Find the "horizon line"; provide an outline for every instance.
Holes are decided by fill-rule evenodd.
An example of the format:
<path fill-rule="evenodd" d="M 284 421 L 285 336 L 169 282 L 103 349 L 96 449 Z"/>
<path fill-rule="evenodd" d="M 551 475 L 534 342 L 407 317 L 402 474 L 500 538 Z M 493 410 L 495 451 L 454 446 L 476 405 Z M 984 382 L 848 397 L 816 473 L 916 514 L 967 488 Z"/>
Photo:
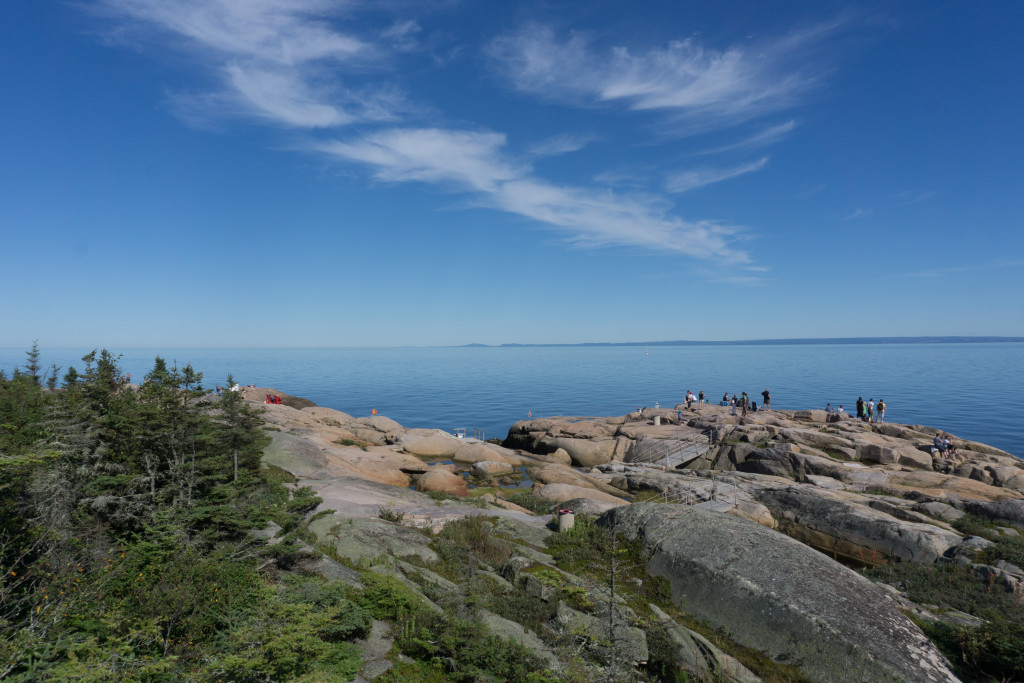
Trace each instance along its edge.
<path fill-rule="evenodd" d="M 496 348 L 541 347 L 634 346 L 700 346 L 723 345 L 800 345 L 823 344 L 902 344 L 925 343 L 1017 343 L 1024 342 L 1024 336 L 971 335 L 947 335 L 943 336 L 879 336 L 857 337 L 817 337 L 717 340 L 661 340 L 605 342 L 541 342 L 529 343 L 509 342 L 497 344 L 474 343 L 456 344 L 373 346 L 369 345 L 341 346 L 316 345 L 312 346 L 253 346 L 207 345 L 166 346 L 134 345 L 121 347 L 82 345 L 39 346 L 40 348 L 61 349 L 105 348 L 111 351 L 118 349 L 226 349 L 248 350 L 273 349 L 397 349 L 420 348 Z M 5 345 L 0 348 L 11 349 L 23 349 L 21 345 Z"/>

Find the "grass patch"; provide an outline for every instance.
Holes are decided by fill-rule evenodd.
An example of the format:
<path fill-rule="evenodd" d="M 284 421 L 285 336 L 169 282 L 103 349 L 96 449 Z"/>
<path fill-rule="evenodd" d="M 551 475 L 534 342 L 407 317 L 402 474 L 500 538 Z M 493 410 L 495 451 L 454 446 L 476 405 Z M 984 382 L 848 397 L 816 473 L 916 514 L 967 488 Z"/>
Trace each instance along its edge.
<path fill-rule="evenodd" d="M 458 501 L 460 498 L 452 494 L 442 491 L 429 491 L 426 495 L 439 504 L 444 501 Z"/>
<path fill-rule="evenodd" d="M 378 517 L 383 520 L 399 524 L 403 521 L 405 512 L 395 511 L 391 504 L 378 506 Z"/>
<path fill-rule="evenodd" d="M 365 442 L 347 438 L 339 438 L 332 443 L 343 446 L 356 447 L 366 450 L 368 444 Z"/>
<path fill-rule="evenodd" d="M 361 591 L 350 589 L 347 597 L 376 618 L 388 620 L 394 624 L 395 646 L 403 654 L 418 661 L 401 664 L 377 680 L 407 683 L 411 681 L 450 681 L 462 683 L 499 680 L 527 683 L 557 682 L 563 680 L 544 672 L 543 663 L 524 646 L 492 634 L 480 623 L 470 616 L 447 612 L 440 614 L 428 610 L 420 598 L 394 578 L 366 572 L 361 579 L 367 589 Z"/>
<path fill-rule="evenodd" d="M 493 568 L 499 568 L 512 556 L 513 544 L 494 535 L 494 527 L 488 518 L 481 515 L 471 515 L 448 523 L 437 536 L 433 545 L 440 558 L 440 572 L 453 580 L 461 580 L 471 575 L 481 562 Z"/>
<path fill-rule="evenodd" d="M 910 600 L 942 609 L 956 609 L 987 620 L 980 627 L 923 622 L 918 624 L 952 662 L 958 675 L 964 680 L 997 681 L 1024 679 L 1024 610 L 1020 597 L 1009 593 L 1001 585 L 982 579 L 969 568 L 953 563 L 926 566 L 907 563 L 898 563 L 863 571 L 869 578 L 890 584 L 907 593 Z M 977 523 L 968 519 L 965 528 Z"/>
<path fill-rule="evenodd" d="M 289 472 L 280 467 L 271 464 L 263 466 L 262 474 L 265 480 L 273 484 L 284 483 L 288 484 L 298 482 L 297 478 Z"/>
<path fill-rule="evenodd" d="M 505 500 L 524 508 L 536 514 L 544 514 L 549 513 L 553 505 L 552 501 L 530 492 L 523 491 L 501 496 Z"/>

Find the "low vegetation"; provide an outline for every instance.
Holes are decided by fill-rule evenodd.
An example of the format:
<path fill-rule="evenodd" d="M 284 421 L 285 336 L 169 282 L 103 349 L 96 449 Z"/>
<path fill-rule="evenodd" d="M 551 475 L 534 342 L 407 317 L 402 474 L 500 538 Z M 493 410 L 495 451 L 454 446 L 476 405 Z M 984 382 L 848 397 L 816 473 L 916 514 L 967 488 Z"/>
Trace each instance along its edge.
<path fill-rule="evenodd" d="M 907 595 L 910 600 L 930 608 L 941 615 L 954 610 L 982 619 L 979 626 L 954 619 L 924 620 L 917 619 L 919 625 L 948 657 L 963 680 L 990 681 L 1024 680 L 1024 595 L 1010 591 L 991 574 L 986 579 L 969 566 L 956 563 L 943 563 L 929 566 L 906 563 L 896 563 L 864 571 L 868 577 L 894 586 Z M 1024 561 L 1024 538 L 1002 534 L 990 520 L 967 514 L 953 525 L 962 533 L 986 537 L 995 544 L 980 552 L 973 562 L 993 565 L 1002 559 L 1021 566 Z"/>

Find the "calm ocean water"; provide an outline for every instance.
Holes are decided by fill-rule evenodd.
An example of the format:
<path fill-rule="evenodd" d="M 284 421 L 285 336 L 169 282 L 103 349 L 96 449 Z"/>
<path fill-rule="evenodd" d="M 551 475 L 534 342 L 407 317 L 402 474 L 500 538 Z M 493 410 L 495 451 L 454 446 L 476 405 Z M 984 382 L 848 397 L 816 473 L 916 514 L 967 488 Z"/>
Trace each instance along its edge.
<path fill-rule="evenodd" d="M 137 382 L 150 369 L 156 354 L 204 372 L 204 385 L 224 384 L 229 372 L 240 383 L 271 387 L 361 417 L 374 409 L 408 427 L 482 429 L 487 437 L 504 438 L 511 424 L 530 415 L 621 415 L 641 405 L 670 407 L 681 401 L 687 389 L 704 392 L 711 399 L 746 390 L 759 403 L 762 389 L 771 387 L 773 407 L 787 409 L 823 408 L 828 401 L 852 411 L 857 398 L 886 399 L 888 421 L 932 426 L 1024 456 L 1024 343 L 975 343 L 971 344 L 921 344 L 664 347 L 600 347 L 293 349 L 111 349 L 122 354 L 121 365 Z M 88 349 L 41 348 L 41 362 L 82 369 L 81 357 Z M 0 367 L 8 372 L 25 362 L 25 349 L 0 348 Z"/>

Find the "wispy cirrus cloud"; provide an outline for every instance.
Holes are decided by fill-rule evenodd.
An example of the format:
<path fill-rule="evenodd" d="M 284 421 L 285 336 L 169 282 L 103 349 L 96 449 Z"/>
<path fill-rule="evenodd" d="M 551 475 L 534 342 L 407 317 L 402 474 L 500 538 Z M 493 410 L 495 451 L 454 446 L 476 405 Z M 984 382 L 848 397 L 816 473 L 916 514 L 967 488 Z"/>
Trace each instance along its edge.
<path fill-rule="evenodd" d="M 692 128 L 707 129 L 731 125 L 794 105 L 818 80 L 821 73 L 806 66 L 805 53 L 844 23 L 839 20 L 788 34 L 773 41 L 736 45 L 722 51 L 703 46 L 692 38 L 671 42 L 666 46 L 634 50 L 621 46 L 598 48 L 586 34 L 576 33 L 561 41 L 550 27 L 532 25 L 513 35 L 498 38 L 488 47 L 488 54 L 517 89 L 554 100 L 584 104 L 620 101 L 632 110 L 658 110 L 672 112 L 688 120 Z"/>
<path fill-rule="evenodd" d="M 184 51 L 199 55 L 203 64 L 220 80 L 223 89 L 215 93 L 178 95 L 180 107 L 198 116 L 249 114 L 287 127 L 312 128 L 334 127 L 358 121 L 394 118 L 390 109 L 382 110 L 382 103 L 395 100 L 393 92 L 382 96 L 372 91 L 344 87 L 338 73 L 365 68 L 382 57 L 382 48 L 370 40 L 338 30 L 336 21 L 353 3 L 324 0 L 100 0 L 96 10 L 119 21 L 118 39 L 129 41 L 165 41 Z M 392 40 L 407 40 L 416 29 L 412 23 L 393 26 L 385 35 Z"/>
<path fill-rule="evenodd" d="M 118 20 L 122 39 L 182 50 L 219 79 L 220 90 L 174 96 L 179 109 L 194 119 L 246 115 L 280 128 L 336 131 L 334 139 L 310 140 L 305 148 L 369 171 L 379 181 L 427 183 L 469 197 L 474 204 L 515 215 L 563 235 L 572 244 L 583 246 L 629 246 L 669 251 L 722 262 L 746 264 L 750 257 L 735 245 L 744 236 L 741 228 L 714 221 L 688 221 L 671 213 L 672 204 L 663 193 L 552 183 L 541 178 L 530 165 L 537 158 L 576 151 L 594 140 L 579 132 L 547 138 L 517 154 L 508 151 L 505 134 L 481 129 L 404 126 L 373 129 L 373 125 L 398 119 L 411 108 L 396 88 L 377 85 L 352 86 L 391 55 L 416 48 L 421 26 L 408 18 L 379 26 L 349 21 L 345 13 L 356 10 L 356 2 L 325 0 L 97 0 L 104 12 Z M 746 68 L 742 53 L 706 54 L 692 43 L 634 56 L 622 51 L 613 55 L 613 79 L 602 88 L 604 98 L 628 100 L 634 108 L 693 106 L 716 112 L 751 110 L 754 105 L 737 105 L 730 94 L 745 91 L 752 102 L 771 99 L 764 88 L 739 87 L 736 74 Z M 666 63 L 677 87 L 687 60 L 702 66 L 703 72 L 673 100 L 668 88 L 638 86 L 651 65 Z M 675 192 L 757 170 L 766 160 L 718 172 L 718 176 L 674 180 Z M 589 48 L 580 44 L 579 69 L 589 69 Z M 342 132 L 358 124 L 370 131 L 360 135 Z M 362 31 L 344 29 L 358 24 Z"/>
<path fill-rule="evenodd" d="M 771 146 L 780 142 L 788 136 L 797 126 L 796 120 L 791 120 L 784 123 L 766 128 L 746 138 L 731 144 L 698 152 L 698 154 L 706 155 Z"/>
<path fill-rule="evenodd" d="M 984 271 L 988 272 L 996 269 L 1015 268 L 1024 267 L 1024 259 L 1011 259 L 1007 260 L 994 260 L 986 263 L 957 266 L 953 265 L 945 265 L 941 268 L 922 271 L 895 274 L 876 278 L 876 280 L 909 279 L 919 279 L 946 278 L 951 273 L 964 273 Z"/>
<path fill-rule="evenodd" d="M 926 201 L 932 198 L 936 195 L 935 191 L 926 190 L 924 191 L 901 191 L 896 194 L 896 198 L 901 204 L 908 205 L 914 204 Z"/>
<path fill-rule="evenodd" d="M 664 186 L 667 191 L 673 193 L 681 193 L 701 187 L 733 178 L 742 175 L 762 170 L 769 160 L 767 156 L 756 161 L 734 167 L 713 169 L 709 168 L 695 169 L 671 174 L 665 179 Z"/>
<path fill-rule="evenodd" d="M 529 156 L 536 157 L 556 156 L 577 151 L 585 147 L 596 139 L 594 136 L 577 134 L 561 134 L 531 145 L 527 151 Z"/>
<path fill-rule="evenodd" d="M 692 222 L 667 214 L 668 202 L 649 195 L 616 193 L 612 191 L 552 184 L 534 176 L 528 166 L 509 159 L 504 150 L 505 136 L 497 133 L 434 129 L 393 129 L 370 134 L 356 140 L 311 143 L 311 148 L 335 158 L 368 165 L 378 179 L 391 182 L 414 181 L 445 185 L 455 190 L 469 192 L 478 204 L 527 218 L 566 234 L 569 242 L 582 246 L 636 246 L 737 263 L 749 262 L 747 254 L 733 246 L 740 232 L 739 228 L 710 221 Z"/>
<path fill-rule="evenodd" d="M 870 208 L 858 208 L 846 215 L 843 219 L 845 221 L 855 220 L 856 219 L 869 217 L 874 214 L 874 209 Z"/>

